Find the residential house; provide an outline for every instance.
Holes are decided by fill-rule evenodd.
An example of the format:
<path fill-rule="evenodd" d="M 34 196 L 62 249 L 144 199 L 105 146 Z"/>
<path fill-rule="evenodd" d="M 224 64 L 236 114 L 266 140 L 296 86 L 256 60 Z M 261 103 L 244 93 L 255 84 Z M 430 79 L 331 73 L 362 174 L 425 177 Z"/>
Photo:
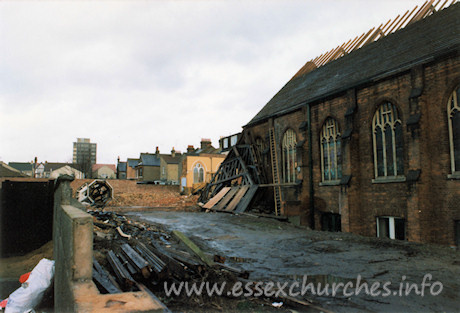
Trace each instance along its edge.
<path fill-rule="evenodd" d="M 109 179 L 115 179 L 116 177 L 116 166 L 113 164 L 94 164 L 92 167 L 92 178 Z"/>
<path fill-rule="evenodd" d="M 120 162 L 120 157 L 118 157 L 117 164 L 117 168 L 116 173 L 117 179 L 126 179 L 127 177 L 127 162 Z"/>
<path fill-rule="evenodd" d="M 1 161 L 0 162 L 0 178 L 7 177 L 26 177 L 29 176 L 14 168 Z"/>
<path fill-rule="evenodd" d="M 183 156 L 182 161 L 181 186 L 181 191 L 185 193 L 191 193 L 205 186 L 205 184 L 211 180 L 212 176 L 217 170 L 222 161 L 225 159 L 225 155 L 221 153 L 221 149 L 217 149 L 212 146 L 210 139 L 202 139 L 200 148 L 196 149 L 191 145 L 188 146 L 187 153 Z"/>
<path fill-rule="evenodd" d="M 238 141 L 241 137 L 242 133 L 238 133 L 225 137 L 221 137 L 219 141 L 219 145 L 222 151 L 222 152 L 226 152 L 230 150 L 234 146 L 236 145 Z"/>
<path fill-rule="evenodd" d="M 61 175 L 65 175 L 74 176 L 76 180 L 77 179 L 81 179 L 85 178 L 85 177 L 84 173 L 74 167 L 70 165 L 65 165 L 54 170 L 50 167 L 49 178 L 55 179 L 59 177 Z"/>
<path fill-rule="evenodd" d="M 141 182 L 159 182 L 161 178 L 160 171 L 160 167 L 161 163 L 158 146 L 155 154 L 145 153 L 141 153 L 140 156 L 138 165 L 136 166 L 137 176 L 137 180 Z"/>
<path fill-rule="evenodd" d="M 76 179 L 80 179 L 85 178 L 84 174 L 80 169 L 80 164 L 68 163 L 49 162 L 45 161 L 37 164 L 35 171 L 35 178 L 50 178 L 54 177 L 55 178 L 61 174 L 66 174 L 75 176 Z"/>
<path fill-rule="evenodd" d="M 182 154 L 175 151 L 174 147 L 173 147 L 170 155 L 166 154 L 160 154 L 160 180 L 168 184 L 173 184 L 178 185 L 179 183 L 182 164 Z"/>
<path fill-rule="evenodd" d="M 460 245 L 460 35 L 460 2 L 436 12 L 431 1 L 415 14 L 396 24 L 405 26 L 393 33 L 377 28 L 355 43 L 366 43 L 356 49 L 347 45 L 306 63 L 244 127 L 243 133 L 244 143 L 269 147 L 265 175 L 280 191 L 282 201 L 281 212 L 315 229 L 352 232 L 361 235 L 451 245 Z M 267 187 L 267 197 L 273 197 L 273 187 Z M 280 173 L 278 184 L 272 177 L 273 172 Z"/>
<path fill-rule="evenodd" d="M 127 160 L 126 175 L 126 179 L 134 180 L 137 179 L 137 171 L 136 167 L 137 167 L 140 161 L 139 159 L 129 158 Z"/>
<path fill-rule="evenodd" d="M 33 177 L 34 173 L 34 163 L 32 162 L 9 162 L 8 165 L 13 168 L 20 171 L 22 173 L 27 175 L 28 176 Z"/>

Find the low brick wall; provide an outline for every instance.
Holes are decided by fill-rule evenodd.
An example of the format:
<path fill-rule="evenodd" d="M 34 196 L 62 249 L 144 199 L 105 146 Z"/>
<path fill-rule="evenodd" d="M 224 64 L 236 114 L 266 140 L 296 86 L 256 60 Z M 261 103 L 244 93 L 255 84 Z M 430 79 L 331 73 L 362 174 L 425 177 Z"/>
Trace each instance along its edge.
<path fill-rule="evenodd" d="M 164 312 L 164 306 L 158 302 L 145 291 L 120 293 L 116 294 L 100 294 L 92 279 L 93 250 L 93 217 L 80 209 L 80 205 L 70 197 L 71 189 L 68 181 L 63 181 L 55 193 L 54 220 L 53 236 L 54 244 L 55 276 L 55 312 L 105 312 L 109 313 L 120 312 Z"/>

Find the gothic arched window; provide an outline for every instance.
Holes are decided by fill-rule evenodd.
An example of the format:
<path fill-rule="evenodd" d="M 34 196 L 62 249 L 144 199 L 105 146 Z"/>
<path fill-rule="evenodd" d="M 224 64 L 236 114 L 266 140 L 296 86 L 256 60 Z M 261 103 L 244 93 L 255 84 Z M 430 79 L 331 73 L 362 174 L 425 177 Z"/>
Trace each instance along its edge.
<path fill-rule="evenodd" d="M 460 173 L 460 86 L 452 94 L 449 99 L 447 108 L 448 120 L 449 142 L 450 146 L 451 164 L 451 170 L 452 174 L 456 173 Z"/>
<path fill-rule="evenodd" d="M 329 181 L 336 180 L 340 179 L 342 175 L 341 158 L 341 142 L 339 129 L 336 120 L 332 118 L 328 118 L 324 124 L 321 133 L 320 137 L 321 149 L 321 165 L 322 181 Z"/>
<path fill-rule="evenodd" d="M 196 183 L 200 183 L 204 182 L 204 169 L 201 163 L 197 163 L 194 168 L 193 171 L 193 182 Z"/>
<path fill-rule="evenodd" d="M 401 120 L 399 118 L 398 112 L 395 106 L 391 103 L 387 102 L 379 106 L 373 118 L 372 128 L 373 132 L 374 168 L 375 172 L 375 177 L 389 177 L 403 175 L 404 167 L 403 144 L 402 137 L 403 137 Z"/>
<path fill-rule="evenodd" d="M 283 136 L 282 147 L 283 174 L 283 178 L 285 183 L 294 183 L 296 179 L 295 171 L 297 166 L 296 153 L 296 134 L 292 129 L 288 129 Z"/>

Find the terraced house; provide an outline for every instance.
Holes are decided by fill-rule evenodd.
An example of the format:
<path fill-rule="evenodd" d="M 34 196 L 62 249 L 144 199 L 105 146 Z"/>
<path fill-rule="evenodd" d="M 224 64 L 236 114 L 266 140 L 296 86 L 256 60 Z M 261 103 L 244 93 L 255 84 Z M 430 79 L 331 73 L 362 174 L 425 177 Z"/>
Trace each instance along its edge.
<path fill-rule="evenodd" d="M 436 8 L 431 0 L 425 5 L 359 37 L 307 63 L 244 127 L 243 138 L 245 142 L 254 144 L 267 165 L 264 169 L 265 175 L 271 179 L 275 195 L 279 191 L 281 214 L 297 218 L 301 223 L 317 229 L 352 232 L 363 235 L 452 245 L 460 243 L 460 90 L 459 56 L 460 4 L 456 3 L 446 8 Z"/>

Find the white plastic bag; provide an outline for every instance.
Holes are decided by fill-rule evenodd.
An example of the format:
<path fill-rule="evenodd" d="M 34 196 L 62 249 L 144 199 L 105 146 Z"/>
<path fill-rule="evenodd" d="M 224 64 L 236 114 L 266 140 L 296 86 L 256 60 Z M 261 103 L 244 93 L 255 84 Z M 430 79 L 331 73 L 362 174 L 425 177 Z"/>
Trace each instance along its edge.
<path fill-rule="evenodd" d="M 10 295 L 5 309 L 5 313 L 18 313 L 29 312 L 40 303 L 46 290 L 51 284 L 54 273 L 54 261 L 46 259 L 42 259 L 34 268 L 26 282 L 19 288 Z"/>

